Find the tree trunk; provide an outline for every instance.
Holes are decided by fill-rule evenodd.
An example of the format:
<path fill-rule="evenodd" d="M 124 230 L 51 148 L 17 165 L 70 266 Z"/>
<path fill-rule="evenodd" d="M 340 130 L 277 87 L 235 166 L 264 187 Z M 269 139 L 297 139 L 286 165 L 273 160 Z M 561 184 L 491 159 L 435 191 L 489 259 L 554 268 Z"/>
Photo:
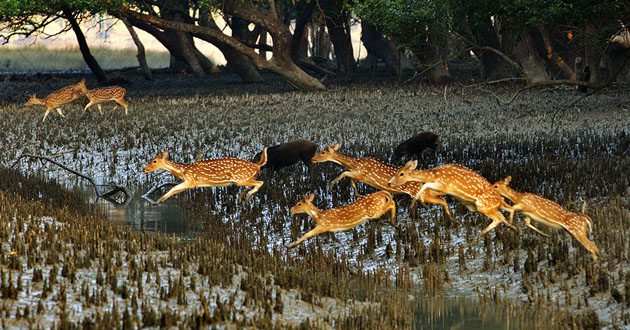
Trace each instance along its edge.
<path fill-rule="evenodd" d="M 499 79 L 508 76 L 511 70 L 509 65 L 499 56 L 495 52 L 484 51 L 477 49 L 473 49 L 473 51 L 480 60 L 481 64 L 481 74 L 484 79 Z M 491 20 L 490 15 L 478 23 L 471 27 L 471 31 L 477 43 L 477 44 L 491 47 L 497 49 L 502 49 L 499 39 Z"/>
<path fill-rule="evenodd" d="M 426 55 L 428 60 L 430 64 L 439 63 L 433 66 L 429 71 L 431 80 L 433 83 L 440 84 L 448 82 L 451 80 L 450 74 L 448 70 L 447 62 L 442 62 L 442 52 L 441 45 L 437 47 L 430 47 L 430 49 Z"/>
<path fill-rule="evenodd" d="M 251 60 L 226 43 L 217 41 L 212 42 L 223 54 L 227 62 L 226 66 L 235 73 L 246 83 L 254 83 L 264 81 L 258 70 Z M 208 28 L 220 31 L 214 20 L 208 11 L 204 11 L 200 13 L 199 24 Z"/>
<path fill-rule="evenodd" d="M 526 77 L 528 83 L 534 83 L 550 79 L 549 75 L 545 69 L 545 62 L 540 56 L 534 44 L 534 42 L 529 32 L 523 29 L 518 36 L 515 49 L 517 59 L 521 67 L 523 73 Z"/>
<path fill-rule="evenodd" d="M 292 62 L 290 54 L 290 33 L 288 27 L 264 9 L 257 8 L 250 2 L 235 2 L 229 1 L 224 4 L 223 9 L 225 13 L 253 23 L 268 31 L 273 40 L 273 57 L 269 61 L 261 59 L 258 53 L 251 47 L 234 38 L 214 29 L 198 25 L 168 20 L 137 12 L 133 10 L 122 8 L 120 14 L 124 16 L 136 18 L 164 29 L 170 29 L 190 33 L 194 36 L 212 43 L 223 43 L 230 46 L 253 62 L 259 68 L 265 68 L 280 75 L 297 88 L 307 90 L 325 90 L 324 85 L 316 79 L 310 76 L 304 72 Z"/>
<path fill-rule="evenodd" d="M 596 35 L 596 28 L 592 24 L 586 23 L 586 31 L 584 40 L 585 58 L 585 65 L 590 66 L 591 75 L 590 77 L 592 82 L 600 82 L 606 78 L 602 73 L 600 69 L 600 65 L 602 50 L 600 46 L 598 40 L 592 40 Z"/>
<path fill-rule="evenodd" d="M 204 77 L 205 73 L 201 65 L 197 56 L 196 51 L 192 37 L 187 33 L 180 31 L 176 31 L 180 45 L 181 51 L 186 62 L 189 66 L 192 71 L 192 73 L 195 77 L 200 78 Z"/>
<path fill-rule="evenodd" d="M 375 26 L 362 19 L 361 24 L 362 31 L 361 36 L 361 40 L 368 52 L 368 56 L 375 56 L 383 61 L 390 73 L 398 76 L 399 70 L 399 58 L 396 62 L 392 49 L 390 41 L 383 37 L 381 33 L 377 30 Z"/>
<path fill-rule="evenodd" d="M 138 50 L 137 57 L 140 66 L 143 72 L 146 79 L 152 81 L 153 77 L 152 73 L 147 63 L 145 53 L 145 49 L 141 41 L 138 36 L 133 27 L 126 18 L 122 18 L 121 20 L 128 30 Z"/>
<path fill-rule="evenodd" d="M 557 66 L 564 72 L 568 79 L 572 80 L 576 80 L 576 73 L 566 63 L 561 56 L 554 51 L 550 35 L 548 31 L 544 26 L 541 25 L 537 27 L 541 34 L 547 54 L 547 58 L 554 64 Z"/>
<path fill-rule="evenodd" d="M 295 28 L 292 39 L 290 51 L 293 61 L 297 63 L 301 58 L 307 58 L 307 28 L 308 22 L 311 18 L 315 7 L 316 1 L 310 1 L 307 6 L 300 14 L 296 19 Z"/>
<path fill-rule="evenodd" d="M 63 11 L 64 18 L 70 23 L 71 27 L 75 34 L 84 60 L 96 78 L 98 83 L 102 84 L 107 83 L 108 79 L 104 71 L 100 66 L 96 60 L 92 55 L 84 35 L 80 27 L 71 10 L 67 8 L 64 8 Z"/>
<path fill-rule="evenodd" d="M 338 7 L 332 0 L 317 0 L 324 12 L 326 25 L 333 45 L 338 69 L 338 76 L 344 81 L 348 81 L 352 80 L 356 63 L 354 57 L 350 33 L 349 17 L 347 11 Z"/>

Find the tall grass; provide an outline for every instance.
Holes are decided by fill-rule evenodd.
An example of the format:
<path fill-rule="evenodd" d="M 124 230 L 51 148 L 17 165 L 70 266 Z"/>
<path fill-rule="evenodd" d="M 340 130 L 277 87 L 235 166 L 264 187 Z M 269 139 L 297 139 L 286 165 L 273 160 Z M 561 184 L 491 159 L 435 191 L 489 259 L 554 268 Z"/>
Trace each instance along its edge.
<path fill-rule="evenodd" d="M 78 47 L 74 46 L 60 47 L 35 46 L 27 47 L 4 46 L 0 47 L 0 71 L 55 71 L 78 70 L 89 70 Z M 138 62 L 136 56 L 137 50 L 133 48 L 118 49 L 106 47 L 94 47 L 89 50 L 104 70 L 138 66 Z M 153 51 L 147 51 L 146 54 L 148 65 L 152 68 L 163 68 L 169 66 L 169 56 L 168 52 Z"/>

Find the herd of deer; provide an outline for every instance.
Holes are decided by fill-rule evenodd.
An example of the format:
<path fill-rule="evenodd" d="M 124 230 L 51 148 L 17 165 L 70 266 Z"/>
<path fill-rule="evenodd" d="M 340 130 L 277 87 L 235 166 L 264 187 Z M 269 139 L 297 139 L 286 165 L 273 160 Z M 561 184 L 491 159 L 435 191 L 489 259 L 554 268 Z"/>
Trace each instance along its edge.
<path fill-rule="evenodd" d="M 56 109 L 60 116 L 66 118 L 61 110 L 61 106 L 86 96 L 90 102 L 84 107 L 84 114 L 91 105 L 97 105 L 99 112 L 103 114 L 100 102 L 114 101 L 116 105 L 114 109 L 121 105 L 125 110 L 125 114 L 128 115 L 128 105 L 124 99 L 126 91 L 124 88 L 117 86 L 106 87 L 88 90 L 85 84 L 85 79 L 82 79 L 79 83 L 62 88 L 51 93 L 44 98 L 38 98 L 34 93 L 25 104 L 26 106 L 35 105 L 42 105 L 47 108 L 44 116 L 42 122 L 44 122 L 51 110 Z"/>
<path fill-rule="evenodd" d="M 481 175 L 461 165 L 449 164 L 425 170 L 415 170 L 418 161 L 409 161 L 401 168 L 373 158 L 355 158 L 339 154 L 340 143 L 328 147 L 315 156 L 317 147 L 312 141 L 298 140 L 265 149 L 254 157 L 258 163 L 236 158 L 224 158 L 198 161 L 191 164 L 176 164 L 168 160 L 168 151 L 163 152 L 145 166 L 144 173 L 164 169 L 184 181 L 174 187 L 154 203 L 159 204 L 175 194 L 194 187 L 227 186 L 234 184 L 253 187 L 240 193 L 238 201 L 246 194 L 246 202 L 260 189 L 264 182 L 255 180 L 262 167 L 268 165 L 277 168 L 290 165 L 300 160 L 307 164 L 331 161 L 347 169 L 331 182 L 329 189 L 346 176 L 350 178 L 355 194 L 360 198 L 353 203 L 327 210 L 320 210 L 313 204 L 314 194 L 307 195 L 290 210 L 291 214 L 308 213 L 318 225 L 287 247 L 292 248 L 309 238 L 328 231 L 343 231 L 390 212 L 390 222 L 396 229 L 396 206 L 391 194 L 408 194 L 413 198 L 411 208 L 419 198 L 422 203 L 441 205 L 450 219 L 455 220 L 443 195 L 450 195 L 473 212 L 478 211 L 491 219 L 492 223 L 481 231 L 479 238 L 502 223 L 515 230 L 512 223 L 515 211 L 523 212 L 526 225 L 541 235 L 549 236 L 531 224 L 531 219 L 555 229 L 564 228 L 586 248 L 596 261 L 599 251 L 597 247 L 588 237 L 586 232 L 592 232 L 593 222 L 586 214 L 577 214 L 567 210 L 552 201 L 532 193 L 520 193 L 509 187 L 511 176 L 492 185 Z M 47 107 L 43 122 L 53 108 L 64 118 L 60 107 L 84 96 L 90 101 L 84 108 L 84 112 L 92 105 L 96 105 L 102 115 L 100 102 L 113 101 L 124 108 L 127 115 L 128 106 L 124 99 L 125 89 L 117 86 L 88 90 L 83 79 L 78 83 L 53 92 L 45 98 L 37 98 L 34 93 L 25 105 L 43 105 Z M 429 132 L 423 132 L 400 144 L 395 151 L 395 156 L 399 158 L 403 154 L 420 154 L 426 147 L 434 149 L 437 135 Z M 359 195 L 355 180 L 371 185 L 381 191 L 364 196 Z M 499 210 L 510 211 L 509 222 Z M 504 197 L 511 201 L 512 205 L 507 204 Z"/>
<path fill-rule="evenodd" d="M 275 167 L 287 166 L 301 160 L 307 163 L 334 162 L 347 169 L 330 183 L 329 190 L 344 177 L 350 178 L 354 191 L 360 198 L 353 203 L 326 210 L 319 209 L 313 204 L 314 194 L 305 197 L 289 210 L 291 214 L 306 213 L 314 219 L 316 226 L 296 241 L 288 244 L 288 248 L 295 247 L 306 239 L 328 231 L 343 231 L 390 212 L 390 223 L 397 228 L 396 217 L 396 206 L 391 194 L 409 194 L 413 199 L 412 203 L 419 199 L 422 203 L 441 204 L 449 217 L 453 219 L 444 195 L 450 195 L 463 204 L 471 211 L 478 211 L 490 218 L 493 222 L 481 231 L 479 238 L 502 223 L 514 229 L 512 223 L 515 210 L 525 214 L 526 225 L 542 235 L 548 236 L 530 223 L 532 219 L 552 228 L 564 228 L 591 253 L 593 260 L 597 259 L 599 252 L 597 247 L 587 236 L 587 232 L 592 232 L 593 223 L 587 215 L 574 213 L 549 200 L 534 194 L 517 192 L 509 187 L 511 176 L 492 185 L 481 175 L 461 165 L 449 164 L 426 170 L 415 170 L 418 161 L 410 161 L 403 167 L 394 166 L 373 158 L 354 158 L 339 153 L 340 143 L 330 146 L 315 156 L 316 146 L 312 141 L 296 140 L 282 145 L 266 148 L 256 156 L 257 163 L 237 158 L 225 158 L 204 160 L 189 164 L 177 164 L 169 161 L 167 151 L 157 155 L 144 169 L 145 173 L 163 169 L 183 180 L 155 202 L 157 204 L 184 190 L 197 187 L 238 185 L 253 187 L 239 194 L 239 202 L 246 192 L 246 201 L 263 186 L 263 181 L 255 180 L 262 167 L 270 164 Z M 365 196 L 359 196 L 354 179 L 381 190 Z M 509 222 L 499 210 L 510 211 Z M 507 204 L 503 197 L 511 201 L 512 205 Z"/>

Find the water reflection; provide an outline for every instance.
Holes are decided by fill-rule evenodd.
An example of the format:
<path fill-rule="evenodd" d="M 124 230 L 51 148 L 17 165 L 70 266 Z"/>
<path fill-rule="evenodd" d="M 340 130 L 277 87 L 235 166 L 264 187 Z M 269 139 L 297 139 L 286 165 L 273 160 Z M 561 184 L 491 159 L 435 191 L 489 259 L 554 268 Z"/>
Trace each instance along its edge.
<path fill-rule="evenodd" d="M 536 328 L 535 321 L 526 317 L 526 312 L 520 308 L 516 308 L 512 306 L 496 306 L 492 307 L 492 304 L 481 304 L 476 300 L 472 298 L 465 298 L 461 297 L 419 297 L 420 301 L 414 316 L 417 329 L 528 329 Z"/>
<path fill-rule="evenodd" d="M 151 231 L 164 233 L 177 234 L 184 234 L 188 232 L 187 223 L 184 215 L 181 209 L 174 203 L 165 203 L 158 205 L 153 205 L 136 193 L 126 205 L 116 205 L 103 199 L 98 199 L 96 204 L 98 209 L 107 215 L 112 222 L 123 225 L 128 225 L 137 230 Z"/>

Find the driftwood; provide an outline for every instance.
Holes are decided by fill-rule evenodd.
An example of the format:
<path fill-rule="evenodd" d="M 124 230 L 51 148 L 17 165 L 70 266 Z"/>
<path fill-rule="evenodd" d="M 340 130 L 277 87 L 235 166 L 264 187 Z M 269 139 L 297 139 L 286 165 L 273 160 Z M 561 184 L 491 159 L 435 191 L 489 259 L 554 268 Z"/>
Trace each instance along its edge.
<path fill-rule="evenodd" d="M 155 186 L 148 191 L 140 197 L 152 203 L 153 204 L 155 204 L 155 200 L 154 200 L 151 198 L 150 197 L 151 194 L 157 190 L 161 189 L 168 186 L 174 186 L 180 183 L 172 182 L 166 182 L 168 183 L 163 183 L 159 185 Z"/>
<path fill-rule="evenodd" d="M 92 186 L 97 197 L 105 200 L 114 204 L 123 205 L 127 204 L 131 199 L 131 194 L 126 187 L 117 185 L 113 182 L 106 184 L 97 184 L 93 178 L 67 167 L 48 156 L 35 155 L 31 154 L 21 154 L 18 158 L 9 168 L 13 168 L 24 158 L 30 158 L 44 160 L 54 164 L 69 172 L 87 180 Z M 120 192 L 124 195 L 124 199 L 122 202 L 115 198 L 115 195 Z M 100 193 L 98 187 L 103 187 L 104 185 L 110 188 L 105 193 Z"/>

